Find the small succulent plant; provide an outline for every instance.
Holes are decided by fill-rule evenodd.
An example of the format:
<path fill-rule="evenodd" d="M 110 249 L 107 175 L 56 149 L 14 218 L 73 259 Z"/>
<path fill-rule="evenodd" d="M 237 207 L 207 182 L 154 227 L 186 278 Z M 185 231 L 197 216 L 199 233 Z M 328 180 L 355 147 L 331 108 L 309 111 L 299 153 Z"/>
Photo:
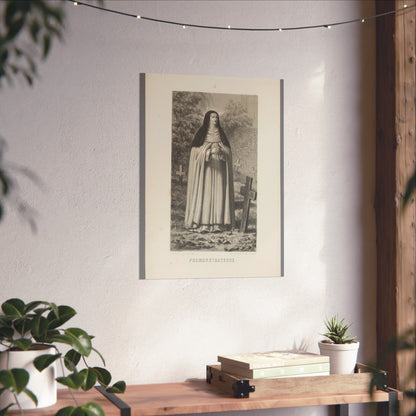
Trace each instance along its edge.
<path fill-rule="evenodd" d="M 338 315 L 334 315 L 331 319 L 325 319 L 325 325 L 328 332 L 321 334 L 330 340 L 330 342 L 337 344 L 344 344 L 351 343 L 355 342 L 356 337 L 351 335 L 347 333 L 352 324 L 345 324 L 344 319 L 340 319 Z"/>

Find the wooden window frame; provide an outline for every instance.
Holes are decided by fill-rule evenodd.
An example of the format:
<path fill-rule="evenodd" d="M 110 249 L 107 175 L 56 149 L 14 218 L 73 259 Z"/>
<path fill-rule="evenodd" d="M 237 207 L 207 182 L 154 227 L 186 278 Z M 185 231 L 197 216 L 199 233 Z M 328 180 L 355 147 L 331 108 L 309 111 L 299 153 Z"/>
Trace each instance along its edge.
<path fill-rule="evenodd" d="M 389 352 L 387 347 L 390 340 L 401 335 L 410 328 L 415 328 L 416 322 L 415 292 L 416 259 L 415 200 L 414 196 L 404 208 L 402 203 L 407 183 L 415 169 L 416 152 L 415 133 L 415 28 L 416 13 L 415 0 L 405 2 L 401 0 L 376 0 L 376 14 L 402 9 L 407 4 L 408 10 L 377 18 L 376 27 L 376 114 L 376 189 L 375 202 L 377 246 L 377 352 L 381 366 L 389 372 L 389 385 L 400 389 L 415 388 L 415 380 L 408 380 L 408 374 L 415 364 L 415 351 L 407 353 Z M 403 413 L 407 415 L 414 404 L 404 401 Z"/>

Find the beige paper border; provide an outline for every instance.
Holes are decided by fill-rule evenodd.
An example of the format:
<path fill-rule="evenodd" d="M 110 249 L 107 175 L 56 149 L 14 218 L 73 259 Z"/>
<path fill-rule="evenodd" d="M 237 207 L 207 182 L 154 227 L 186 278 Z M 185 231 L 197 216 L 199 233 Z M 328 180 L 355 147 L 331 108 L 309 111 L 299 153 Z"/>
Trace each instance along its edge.
<path fill-rule="evenodd" d="M 282 136 L 283 132 L 282 119 L 282 81 L 275 79 L 255 79 L 153 74 L 143 74 L 142 88 L 145 92 L 145 97 L 140 104 L 145 106 L 145 128 L 141 130 L 141 153 L 145 149 L 144 159 L 141 156 L 141 164 L 145 163 L 144 174 L 144 202 L 142 208 L 141 232 L 145 232 L 141 249 L 141 278 L 153 279 L 201 278 L 259 277 L 274 277 L 282 275 L 282 165 Z M 258 95 L 258 169 L 257 192 L 257 252 L 234 252 L 170 251 L 170 214 L 172 91 L 190 91 L 235 94 Z"/>

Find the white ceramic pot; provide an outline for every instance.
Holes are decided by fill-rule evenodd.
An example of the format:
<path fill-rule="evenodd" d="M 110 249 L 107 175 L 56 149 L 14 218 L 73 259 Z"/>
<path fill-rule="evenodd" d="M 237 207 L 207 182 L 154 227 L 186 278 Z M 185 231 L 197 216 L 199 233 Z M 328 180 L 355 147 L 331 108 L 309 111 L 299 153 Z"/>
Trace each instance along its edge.
<path fill-rule="evenodd" d="M 357 360 L 357 356 L 359 347 L 359 342 L 348 343 L 344 344 L 336 344 L 324 342 L 319 342 L 320 355 L 330 356 L 330 374 L 352 374 L 354 373 Z"/>
<path fill-rule="evenodd" d="M 57 400 L 57 384 L 55 379 L 56 371 L 55 363 L 40 372 L 33 366 L 33 360 L 38 356 L 45 354 L 56 354 L 55 348 L 45 345 L 38 344 L 32 349 L 25 351 L 5 351 L 0 354 L 0 370 L 15 368 L 22 368 L 29 372 L 30 379 L 27 388 L 35 394 L 38 400 L 38 406 L 23 392 L 18 395 L 18 399 L 20 404 L 23 409 L 30 409 L 46 407 L 55 404 Z M 11 403 L 15 403 L 13 395 L 6 390 L 0 396 L 0 408 L 4 408 Z M 10 410 L 17 410 L 17 407 L 13 406 Z"/>

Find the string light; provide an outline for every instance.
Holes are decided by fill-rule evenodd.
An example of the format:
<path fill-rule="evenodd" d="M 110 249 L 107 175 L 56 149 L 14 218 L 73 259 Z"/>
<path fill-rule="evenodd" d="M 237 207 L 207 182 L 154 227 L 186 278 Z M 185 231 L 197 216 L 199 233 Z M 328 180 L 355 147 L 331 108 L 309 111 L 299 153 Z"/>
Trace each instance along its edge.
<path fill-rule="evenodd" d="M 272 31 L 288 31 L 323 28 L 331 29 L 332 27 L 337 26 L 359 22 L 365 23 L 364 22 L 384 16 L 394 14 L 405 11 L 406 12 L 416 7 L 416 4 L 409 6 L 406 3 L 402 8 L 366 17 L 344 21 L 323 24 L 291 27 L 266 28 L 231 27 L 231 25 L 225 26 L 214 26 L 184 23 L 142 16 L 103 7 L 79 1 L 67 0 L 71 2 L 76 6 L 78 5 L 87 7 L 102 11 L 142 20 L 158 23 L 180 26 L 184 29 L 189 27 L 194 28 L 214 30 L 253 31 L 259 32 Z"/>

